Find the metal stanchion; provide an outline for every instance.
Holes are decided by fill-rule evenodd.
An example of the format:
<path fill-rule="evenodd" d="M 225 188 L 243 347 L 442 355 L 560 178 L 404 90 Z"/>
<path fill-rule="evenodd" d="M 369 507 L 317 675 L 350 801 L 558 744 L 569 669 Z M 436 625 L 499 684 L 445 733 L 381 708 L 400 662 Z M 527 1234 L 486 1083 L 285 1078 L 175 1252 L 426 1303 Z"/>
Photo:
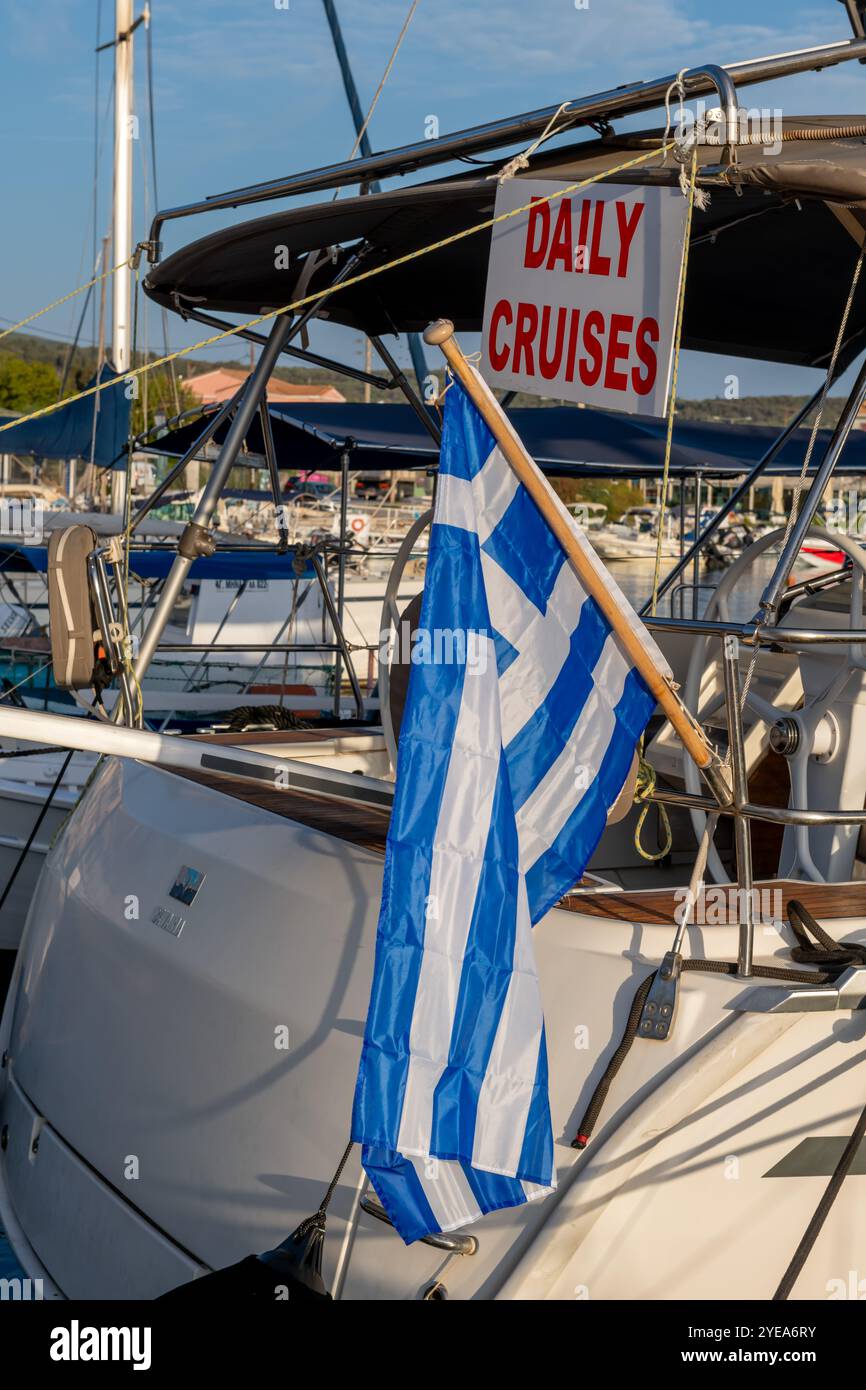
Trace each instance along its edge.
<path fill-rule="evenodd" d="M 729 634 L 725 636 L 723 643 L 723 662 L 731 771 L 732 775 L 739 923 L 738 973 L 745 978 L 752 975 L 754 939 L 754 901 L 752 871 L 750 822 L 740 811 L 748 802 L 748 784 L 741 710 L 738 657 L 739 643 L 737 637 Z"/>

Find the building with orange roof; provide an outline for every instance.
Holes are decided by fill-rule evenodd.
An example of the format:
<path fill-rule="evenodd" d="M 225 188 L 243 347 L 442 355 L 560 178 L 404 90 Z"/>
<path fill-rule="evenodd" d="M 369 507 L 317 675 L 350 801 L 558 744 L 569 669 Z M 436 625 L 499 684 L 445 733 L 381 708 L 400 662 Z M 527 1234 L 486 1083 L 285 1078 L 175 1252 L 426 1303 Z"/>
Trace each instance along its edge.
<path fill-rule="evenodd" d="M 249 375 L 242 369 L 218 368 L 186 377 L 183 384 L 186 390 L 202 404 L 220 403 L 232 397 Z M 272 376 L 268 384 L 267 396 L 269 401 L 284 403 L 338 403 L 346 401 L 344 395 L 333 385 L 326 384 L 286 382 Z"/>

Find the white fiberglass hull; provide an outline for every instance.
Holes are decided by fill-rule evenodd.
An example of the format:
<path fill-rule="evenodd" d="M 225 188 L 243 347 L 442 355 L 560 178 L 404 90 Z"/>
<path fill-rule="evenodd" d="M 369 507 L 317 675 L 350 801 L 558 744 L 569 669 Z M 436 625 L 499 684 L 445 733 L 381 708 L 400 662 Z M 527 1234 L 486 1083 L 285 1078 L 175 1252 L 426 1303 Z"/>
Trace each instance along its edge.
<path fill-rule="evenodd" d="M 613 530 L 603 530 L 591 532 L 591 541 L 598 555 L 605 561 L 630 562 L 640 560 L 655 559 L 657 552 L 657 539 L 650 535 L 618 534 Z M 663 539 L 660 556 L 665 559 L 679 558 L 680 552 L 679 542 L 671 539 Z"/>

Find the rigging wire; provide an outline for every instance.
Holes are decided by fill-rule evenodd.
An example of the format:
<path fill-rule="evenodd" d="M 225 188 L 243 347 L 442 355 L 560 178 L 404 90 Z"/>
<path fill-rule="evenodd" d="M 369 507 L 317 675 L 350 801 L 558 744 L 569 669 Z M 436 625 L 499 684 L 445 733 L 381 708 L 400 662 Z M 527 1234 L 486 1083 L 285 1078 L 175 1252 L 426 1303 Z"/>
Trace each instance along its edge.
<path fill-rule="evenodd" d="M 155 208 L 159 208 L 156 145 L 152 33 L 153 21 L 153 8 L 151 3 L 149 10 L 149 18 L 145 27 L 146 35 L 146 55 L 149 141 L 152 187 Z M 169 358 L 168 364 L 174 404 L 174 414 L 180 414 L 181 410 L 180 396 L 174 360 L 170 358 L 168 312 L 163 305 L 161 311 L 164 355 Z M 145 343 L 148 335 L 145 328 Z"/>
<path fill-rule="evenodd" d="M 846 337 L 847 324 L 854 301 L 866 253 L 866 246 L 861 245 L 854 268 L 851 283 L 837 333 L 824 384 L 813 421 L 801 471 L 796 481 L 781 547 L 787 544 L 800 510 L 800 501 L 830 390 L 836 376 L 837 361 Z M 761 649 L 755 645 L 744 677 L 740 696 L 741 710 L 745 711 L 747 700 Z M 725 759 L 726 764 L 732 755 L 730 747 Z"/>
<path fill-rule="evenodd" d="M 90 226 L 86 229 L 76 278 L 80 279 L 84 272 L 84 266 L 88 236 L 91 242 L 90 265 L 96 270 L 98 253 L 96 232 L 97 222 L 98 155 L 99 117 L 99 80 L 100 76 L 98 50 L 100 40 L 102 0 L 97 0 L 96 33 L 96 47 L 94 57 L 93 145 L 93 154 L 94 162 L 91 199 L 92 209 Z M 79 327 L 72 336 L 73 346 L 66 355 L 57 399 L 62 397 L 69 371 L 70 362 L 90 300 L 90 293 L 88 292 L 79 323 Z M 75 316 L 71 316 L 68 327 L 72 332 Z"/>
<path fill-rule="evenodd" d="M 673 433 L 676 410 L 685 298 L 691 230 L 697 189 L 697 146 L 693 144 L 686 191 L 687 205 L 677 298 L 670 394 L 667 417 L 664 460 L 658 520 L 658 529 L 652 590 L 651 615 L 656 616 L 659 589 L 665 517 L 668 500 L 670 465 L 672 453 Z"/>
<path fill-rule="evenodd" d="M 419 0 L 412 0 L 411 4 L 381 78 L 374 94 L 366 115 L 358 132 L 348 158 L 354 159 L 366 134 L 369 125 L 383 90 L 389 77 L 419 3 Z M 334 192 L 333 201 L 338 198 L 342 190 L 338 187 Z"/>
<path fill-rule="evenodd" d="M 135 699 L 134 707 L 129 711 L 131 721 L 135 727 L 143 727 L 144 714 L 142 689 L 134 668 L 128 615 L 129 609 L 130 548 L 132 536 L 133 451 L 135 438 L 133 424 L 133 413 L 130 409 L 126 455 L 127 484 L 124 490 L 124 508 L 123 525 L 125 540 L 120 564 L 115 566 L 115 581 L 119 591 L 121 616 L 123 623 L 122 650 L 124 668 Z M 135 365 L 137 350 L 140 292 L 140 272 L 136 267 L 133 300 L 131 363 Z M 142 404 L 144 409 L 147 397 L 145 393 Z M 146 415 L 143 422 L 146 427 Z"/>
<path fill-rule="evenodd" d="M 133 294 L 134 298 L 133 315 L 134 326 L 132 342 L 131 365 L 135 366 L 139 357 L 146 362 L 149 355 L 148 312 L 148 302 L 145 298 L 141 315 L 143 343 L 141 354 L 137 352 L 139 313 L 139 272 L 136 268 Z M 150 202 L 147 158 L 143 144 L 140 147 L 141 164 L 142 198 L 144 225 L 150 225 Z M 142 391 L 141 400 L 143 429 L 147 429 L 149 414 L 149 380 L 146 374 L 142 380 Z M 154 394 L 158 395 L 158 375 L 154 380 Z M 131 462 L 131 443 L 133 436 L 130 427 L 130 442 L 129 457 Z"/>
<path fill-rule="evenodd" d="M 125 266 L 132 264 L 135 256 L 131 256 L 128 260 L 116 265 L 101 273 L 94 276 L 88 281 L 24 318 L 16 322 L 10 327 L 0 331 L 0 340 L 17 331 L 54 309 L 59 307 L 96 285 L 109 278 Z"/>
<path fill-rule="evenodd" d="M 94 57 L 95 72 L 94 77 L 93 141 L 92 236 L 91 264 L 96 268 L 98 255 L 101 249 L 98 232 L 99 220 L 99 179 L 101 164 L 102 142 L 100 136 L 99 107 L 100 85 L 100 57 L 102 22 L 102 0 L 97 0 L 96 33 L 96 51 Z M 91 326 L 91 335 L 95 341 L 97 330 L 96 306 L 94 302 Z M 114 87 L 114 77 L 112 73 L 111 91 Z"/>
<path fill-rule="evenodd" d="M 73 336 L 69 334 L 40 328 L 39 333 L 40 338 L 48 338 L 55 339 L 64 344 L 74 341 Z M 14 325 L 15 321 L 5 316 L 0 315 L 0 323 L 10 325 Z M 83 345 L 85 348 L 94 348 L 96 344 L 88 339 Z"/>
<path fill-rule="evenodd" d="M 354 158 L 377 106 L 379 99 L 390 74 L 418 5 L 419 0 L 412 0 L 410 7 L 391 54 L 382 77 L 372 99 L 371 104 L 363 123 L 358 133 L 349 158 Z"/>
<path fill-rule="evenodd" d="M 89 305 L 93 296 L 93 285 L 91 284 L 88 288 L 75 333 L 68 345 L 65 359 L 63 372 L 58 393 L 58 401 L 63 399 L 71 369 L 74 356 L 80 345 L 80 336 Z M 94 271 L 98 272 L 103 260 L 103 250 L 101 246 L 94 264 Z"/>
<path fill-rule="evenodd" d="M 98 193 L 102 154 L 105 137 L 105 131 L 114 91 L 114 79 L 113 75 L 102 116 L 102 133 L 100 136 L 99 94 L 100 90 L 99 75 L 99 57 L 100 19 L 97 24 L 97 50 L 95 59 L 96 69 L 94 84 L 95 94 L 94 100 L 93 155 L 92 224 L 92 243 L 91 264 L 95 275 L 104 261 L 104 253 L 102 241 L 98 234 Z M 93 317 L 91 327 L 92 347 L 96 344 L 98 310 L 91 283 L 88 287 L 78 324 L 65 358 L 58 398 L 62 399 L 65 391 L 89 306 L 93 305 Z"/>

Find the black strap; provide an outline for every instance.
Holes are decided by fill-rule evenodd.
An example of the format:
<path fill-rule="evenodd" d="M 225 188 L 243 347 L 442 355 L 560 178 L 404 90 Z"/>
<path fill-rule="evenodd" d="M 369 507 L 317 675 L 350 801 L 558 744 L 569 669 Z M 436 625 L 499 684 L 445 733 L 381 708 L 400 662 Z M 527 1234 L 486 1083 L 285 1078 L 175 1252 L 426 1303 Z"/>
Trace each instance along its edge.
<path fill-rule="evenodd" d="M 789 1296 L 849 1172 L 866 1132 L 866 1105 L 859 1118 L 809 1224 L 773 1297 L 773 1301 L 786 1301 Z"/>
<path fill-rule="evenodd" d="M 296 1238 L 302 1238 L 312 1227 L 318 1227 L 324 1231 L 327 1209 L 336 1188 L 355 1142 L 350 1139 L 325 1194 L 318 1210 L 311 1216 L 305 1219 L 299 1226 L 294 1234 Z"/>
<path fill-rule="evenodd" d="M 777 979 L 796 984 L 819 985 L 829 983 L 851 964 L 866 964 L 866 946 L 852 942 L 840 943 L 831 938 L 800 901 L 790 900 L 787 905 L 788 918 L 798 943 L 791 953 L 792 959 L 798 963 L 820 967 L 814 970 L 796 970 L 784 967 L 753 965 L 752 974 L 755 978 Z M 633 1045 L 647 995 L 655 977 L 655 970 L 641 982 L 635 994 L 622 1038 L 595 1089 L 572 1142 L 572 1147 L 581 1150 L 585 1148 L 597 1123 L 610 1087 Z M 737 963 L 686 958 L 681 965 L 682 972 L 737 974 Z"/>
<path fill-rule="evenodd" d="M 596 1125 L 609 1089 L 631 1048 L 635 1039 L 646 998 L 656 974 L 655 970 L 640 983 L 635 994 L 622 1038 L 593 1094 L 570 1146 L 580 1150 L 586 1147 Z M 789 983 L 816 985 L 828 983 L 833 976 L 828 972 L 797 970 L 781 967 L 753 965 L 752 975 L 757 978 L 782 980 Z M 680 963 L 682 972 L 713 973 L 737 975 L 738 963 L 687 958 Z"/>

